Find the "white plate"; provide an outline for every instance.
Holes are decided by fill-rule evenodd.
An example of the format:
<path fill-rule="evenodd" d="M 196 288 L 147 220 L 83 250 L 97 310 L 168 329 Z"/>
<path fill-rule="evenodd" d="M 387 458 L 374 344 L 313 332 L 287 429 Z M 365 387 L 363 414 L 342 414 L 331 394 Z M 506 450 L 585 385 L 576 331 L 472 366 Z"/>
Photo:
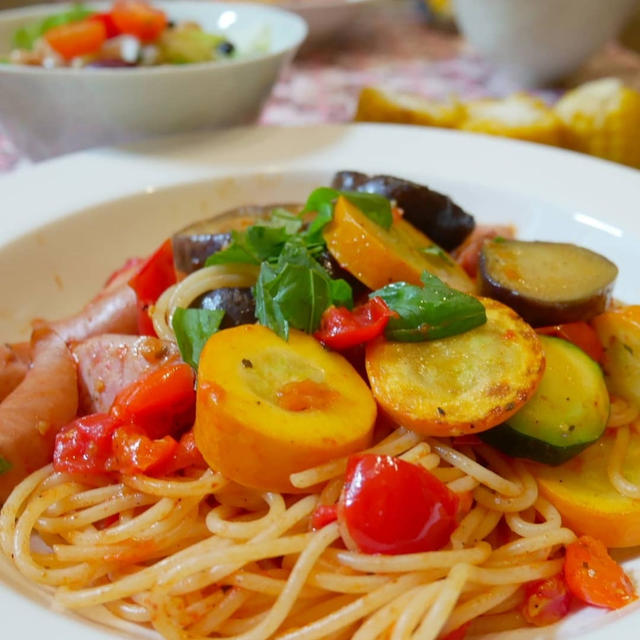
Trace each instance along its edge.
<path fill-rule="evenodd" d="M 630 302 L 640 302 L 640 286 L 636 268 L 640 234 L 640 220 L 636 214 L 640 196 L 640 172 L 583 156 L 530 144 L 454 132 L 387 125 L 359 125 L 286 129 L 266 128 L 233 130 L 206 136 L 173 138 L 122 149 L 93 151 L 61 158 L 0 179 L 0 274 L 0 335 L 4 341 L 25 337 L 29 319 L 37 315 L 53 317 L 75 310 L 125 257 L 148 252 L 173 231 L 189 222 L 243 203 L 263 203 L 301 199 L 315 186 L 327 183 L 334 171 L 344 169 L 389 173 L 419 180 L 450 194 L 482 222 L 515 222 L 523 237 L 572 241 L 597 249 L 619 264 L 621 272 L 615 295 Z M 72 640 L 99 640 L 119 633 L 49 609 L 48 600 L 4 564 L 0 564 L 0 614 L 3 636 L 30 639 L 44 636 Z M 640 603 L 611 614 L 587 607 L 556 627 L 508 633 L 509 640 L 581 637 L 586 640 L 637 639 L 640 620 Z M 640 583 L 640 551 L 623 553 L 628 569 Z"/>

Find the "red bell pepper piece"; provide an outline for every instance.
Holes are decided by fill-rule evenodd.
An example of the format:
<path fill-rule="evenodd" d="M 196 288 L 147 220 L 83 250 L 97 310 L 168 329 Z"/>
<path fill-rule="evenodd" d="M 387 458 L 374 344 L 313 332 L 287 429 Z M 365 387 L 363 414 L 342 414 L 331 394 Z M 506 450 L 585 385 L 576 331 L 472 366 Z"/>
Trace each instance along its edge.
<path fill-rule="evenodd" d="M 110 413 L 122 423 L 133 423 L 143 428 L 150 437 L 157 438 L 177 431 L 193 422 L 196 396 L 195 388 L 195 375 L 193 369 L 185 363 L 168 364 L 153 370 L 118 393 L 111 407 Z"/>
<path fill-rule="evenodd" d="M 400 554 L 435 550 L 444 547 L 457 525 L 458 497 L 439 480 L 424 468 L 389 456 L 363 454 L 350 457 L 347 466 L 344 489 L 338 504 L 338 517 L 361 552 L 367 553 Z"/>
<path fill-rule="evenodd" d="M 545 579 L 528 583 L 525 587 L 525 600 L 521 609 L 522 615 L 528 623 L 537 626 L 545 626 L 557 622 L 568 614 L 571 602 L 571 595 L 562 574 Z"/>
<path fill-rule="evenodd" d="M 112 437 L 112 446 L 117 470 L 126 474 L 153 472 L 155 467 L 161 467 L 169 462 L 178 447 L 178 442 L 169 435 L 159 439 L 150 439 L 141 428 L 135 425 L 125 425 L 116 429 Z"/>
<path fill-rule="evenodd" d="M 633 585 L 621 566 L 610 557 L 604 544 L 600 541 L 588 536 L 583 536 L 567 546 L 564 567 L 564 576 L 568 587 L 572 594 L 582 601 L 594 606 L 610 609 L 619 609 L 637 598 Z"/>
<path fill-rule="evenodd" d="M 107 414 L 94 414 L 78 418 L 59 431 L 56 437 L 53 458 L 53 466 L 56 471 L 75 473 L 103 473 L 113 469 L 113 464 L 111 442 L 112 435 L 120 423 L 116 418 Z"/>
<path fill-rule="evenodd" d="M 136 293 L 138 306 L 138 327 L 140 335 L 156 336 L 148 311 L 150 306 L 154 304 L 162 293 L 170 286 L 177 282 L 173 259 L 173 250 L 171 240 L 168 239 L 145 261 L 136 275 L 129 281 L 129 285 L 133 288 Z"/>
<path fill-rule="evenodd" d="M 331 348 L 338 350 L 343 350 L 372 340 L 382 334 L 390 318 L 396 315 L 387 305 L 381 297 L 374 297 L 366 303 L 355 308 L 351 311 L 344 307 L 329 307 L 323 314 L 320 328 L 314 335 L 319 341 Z"/>
<path fill-rule="evenodd" d="M 595 361 L 601 363 L 604 352 L 603 347 L 594 329 L 585 322 L 574 322 L 557 325 L 537 328 L 536 330 L 539 334 L 562 338 L 572 343 L 580 348 Z"/>

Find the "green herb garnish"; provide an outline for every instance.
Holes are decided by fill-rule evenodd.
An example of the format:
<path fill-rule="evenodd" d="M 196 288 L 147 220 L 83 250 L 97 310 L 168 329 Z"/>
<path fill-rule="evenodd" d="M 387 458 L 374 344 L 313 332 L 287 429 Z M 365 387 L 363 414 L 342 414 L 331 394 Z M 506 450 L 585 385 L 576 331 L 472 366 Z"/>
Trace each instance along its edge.
<path fill-rule="evenodd" d="M 428 256 L 432 256 L 436 257 L 440 259 L 444 262 L 449 265 L 453 265 L 453 262 L 449 255 L 441 248 L 435 244 L 428 247 L 420 248 L 420 252 Z"/>
<path fill-rule="evenodd" d="M 351 287 L 343 280 L 333 280 L 326 271 L 310 254 L 302 239 L 296 238 L 288 242 L 274 265 L 263 261 L 254 293 L 256 301 L 256 317 L 261 324 L 270 328 L 283 338 L 288 339 L 289 331 L 292 327 L 312 334 L 319 326 L 322 314 L 331 305 L 353 307 Z"/>
<path fill-rule="evenodd" d="M 174 312 L 172 320 L 172 327 L 176 336 L 177 343 L 183 360 L 197 370 L 201 352 L 208 338 L 218 330 L 224 316 L 224 310 L 189 309 L 177 308 Z"/>
<path fill-rule="evenodd" d="M 335 200 L 341 195 L 361 210 L 363 214 L 384 228 L 389 229 L 393 221 L 390 200 L 378 194 L 348 191 L 341 191 L 327 187 L 321 187 L 314 190 L 309 196 L 302 213 L 316 212 L 316 216 L 305 235 L 315 238 L 321 235 L 322 229 L 332 220 Z"/>
<path fill-rule="evenodd" d="M 486 322 L 486 310 L 478 299 L 449 287 L 437 277 L 425 271 L 421 277 L 424 287 L 420 287 L 403 282 L 393 283 L 371 293 L 370 297 L 380 296 L 399 317 L 389 319 L 384 335 L 390 340 L 402 342 L 416 342 L 444 338 L 465 332 Z"/>
<path fill-rule="evenodd" d="M 38 22 L 21 27 L 15 31 L 12 37 L 12 48 L 32 50 L 36 41 L 52 28 L 74 22 L 80 21 L 96 13 L 81 4 L 76 4 L 66 11 L 49 16 Z"/>

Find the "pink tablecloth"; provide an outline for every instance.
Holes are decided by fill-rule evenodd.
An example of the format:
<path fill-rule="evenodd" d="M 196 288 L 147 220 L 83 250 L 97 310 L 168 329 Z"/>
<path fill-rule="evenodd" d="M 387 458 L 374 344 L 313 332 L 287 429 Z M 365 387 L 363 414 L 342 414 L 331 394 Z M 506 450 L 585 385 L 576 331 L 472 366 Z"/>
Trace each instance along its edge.
<path fill-rule="evenodd" d="M 359 91 L 363 86 L 374 85 L 399 90 L 419 93 L 429 97 L 442 98 L 455 94 L 462 98 L 507 94 L 519 88 L 471 51 L 459 36 L 435 30 L 428 25 L 425 14 L 413 0 L 389 0 L 372 7 L 364 17 L 337 38 L 299 56 L 278 84 L 261 117 L 263 123 L 288 125 L 348 121 L 352 119 Z M 618 75 L 640 89 L 640 55 L 611 44 L 597 54 L 570 83 L 607 75 Z M 20 154 L 2 134 L 0 120 L 0 172 L 19 166 Z"/>

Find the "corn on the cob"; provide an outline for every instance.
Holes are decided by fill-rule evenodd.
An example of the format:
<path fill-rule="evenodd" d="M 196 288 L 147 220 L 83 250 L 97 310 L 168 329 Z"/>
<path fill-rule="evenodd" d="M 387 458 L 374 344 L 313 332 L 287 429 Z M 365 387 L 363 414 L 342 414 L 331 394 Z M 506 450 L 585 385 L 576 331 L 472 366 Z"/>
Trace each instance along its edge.
<path fill-rule="evenodd" d="M 562 121 L 564 129 L 563 144 L 572 149 L 640 168 L 640 93 L 623 85 L 620 80 L 613 78 L 607 78 L 588 83 L 569 92 L 555 104 L 555 111 Z"/>
<path fill-rule="evenodd" d="M 459 128 L 466 130 L 492 135 L 503 136 L 552 145 L 559 145 L 561 141 L 561 122 L 551 109 L 541 100 L 524 94 L 516 94 L 500 100 L 489 99 L 473 101 L 466 104 L 466 117 Z"/>
<path fill-rule="evenodd" d="M 418 95 L 399 93 L 381 90 L 371 87 L 365 87 L 361 92 L 355 117 L 355 121 L 372 122 L 390 122 L 452 128 L 457 126 L 462 120 L 464 116 L 464 108 L 459 102 L 452 100 L 442 103 L 433 101 Z"/>

